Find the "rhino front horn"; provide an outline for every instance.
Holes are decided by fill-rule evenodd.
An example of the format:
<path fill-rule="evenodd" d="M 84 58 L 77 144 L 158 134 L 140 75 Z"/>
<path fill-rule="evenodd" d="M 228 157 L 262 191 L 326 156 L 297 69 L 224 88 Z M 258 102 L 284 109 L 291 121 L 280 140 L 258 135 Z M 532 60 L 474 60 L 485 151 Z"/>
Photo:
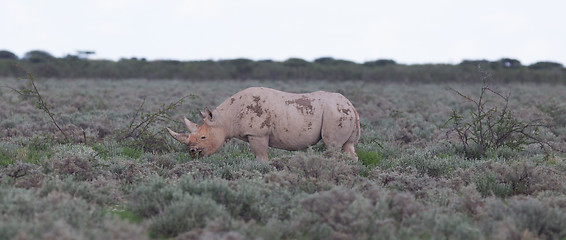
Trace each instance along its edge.
<path fill-rule="evenodd" d="M 188 145 L 189 141 L 189 134 L 179 133 L 174 132 L 174 131 L 169 128 L 167 128 L 168 131 L 170 135 L 180 142 L 186 145 Z"/>

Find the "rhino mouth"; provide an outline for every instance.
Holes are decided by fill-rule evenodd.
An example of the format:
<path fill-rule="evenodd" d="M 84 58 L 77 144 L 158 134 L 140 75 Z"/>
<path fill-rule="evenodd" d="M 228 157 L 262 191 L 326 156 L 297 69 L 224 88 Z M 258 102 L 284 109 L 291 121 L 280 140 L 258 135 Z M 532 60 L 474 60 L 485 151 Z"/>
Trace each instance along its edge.
<path fill-rule="evenodd" d="M 199 159 L 203 157 L 204 157 L 203 150 L 202 148 L 193 148 L 189 150 L 189 154 L 190 154 L 192 158 L 196 158 L 195 157 Z"/>

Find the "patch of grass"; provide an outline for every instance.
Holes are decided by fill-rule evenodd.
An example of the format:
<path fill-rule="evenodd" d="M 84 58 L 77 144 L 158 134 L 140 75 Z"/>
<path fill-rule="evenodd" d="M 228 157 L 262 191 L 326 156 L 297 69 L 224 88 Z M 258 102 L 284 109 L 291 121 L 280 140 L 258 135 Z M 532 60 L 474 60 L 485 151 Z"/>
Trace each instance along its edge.
<path fill-rule="evenodd" d="M 24 157 L 24 162 L 35 164 L 40 164 L 42 158 L 49 158 L 52 154 L 51 145 L 48 140 L 36 137 L 29 142 L 25 145 L 25 147 L 20 150 Z"/>
<path fill-rule="evenodd" d="M 131 211 L 122 206 L 115 206 L 113 207 L 105 210 L 105 214 L 110 214 L 111 216 L 115 216 L 122 220 L 129 221 L 127 222 L 139 224 L 143 220 L 142 217 Z"/>
<path fill-rule="evenodd" d="M 0 167 L 6 167 L 9 165 L 17 162 L 17 158 L 18 152 L 22 147 L 18 144 L 16 144 L 8 142 L 0 142 Z"/>
<path fill-rule="evenodd" d="M 92 149 L 96 152 L 96 156 L 97 156 L 105 160 L 107 159 L 109 155 L 109 151 L 103 144 L 99 143 L 96 143 L 92 145 Z"/>
<path fill-rule="evenodd" d="M 8 156 L 1 152 L 0 153 L 0 167 L 5 167 L 16 162 L 14 160 L 12 157 Z"/>
<path fill-rule="evenodd" d="M 131 147 L 126 147 L 128 146 L 124 147 L 123 146 L 121 154 L 124 156 L 134 159 L 138 159 L 145 153 L 140 149 L 135 148 Z"/>
<path fill-rule="evenodd" d="M 375 167 L 379 165 L 382 162 L 383 158 L 380 154 L 380 153 L 376 151 L 366 150 L 357 150 L 356 153 L 360 162 L 364 165 L 370 167 Z"/>

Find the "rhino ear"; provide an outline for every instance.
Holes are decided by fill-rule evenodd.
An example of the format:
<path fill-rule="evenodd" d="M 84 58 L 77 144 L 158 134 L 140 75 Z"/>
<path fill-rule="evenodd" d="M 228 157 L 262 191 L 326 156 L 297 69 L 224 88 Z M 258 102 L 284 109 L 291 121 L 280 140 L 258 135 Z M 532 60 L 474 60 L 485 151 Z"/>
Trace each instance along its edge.
<path fill-rule="evenodd" d="M 198 129 L 200 127 L 196 124 L 192 122 L 185 117 L 184 118 L 184 122 L 190 133 L 195 133 Z"/>
<path fill-rule="evenodd" d="M 189 143 L 189 134 L 179 133 L 177 133 L 173 131 L 169 128 L 167 128 L 168 131 L 170 135 L 180 142 L 186 145 Z"/>
<path fill-rule="evenodd" d="M 204 111 L 200 113 L 202 118 L 204 119 L 202 120 L 207 120 L 211 121 L 213 118 L 212 112 L 207 108 L 206 107 Z"/>

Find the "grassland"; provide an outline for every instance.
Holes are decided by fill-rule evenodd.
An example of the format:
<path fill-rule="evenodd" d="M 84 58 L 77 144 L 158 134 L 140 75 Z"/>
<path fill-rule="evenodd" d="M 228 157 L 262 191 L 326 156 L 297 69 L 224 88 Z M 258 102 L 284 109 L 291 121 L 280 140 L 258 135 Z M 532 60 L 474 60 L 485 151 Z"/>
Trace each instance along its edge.
<path fill-rule="evenodd" d="M 487 151 L 478 158 L 470 158 L 463 149 L 448 121 L 454 109 L 467 116 L 475 107 L 449 88 L 470 96 L 478 96 L 482 83 L 428 84 L 376 83 L 353 81 L 236 81 L 126 80 L 38 79 L 36 84 L 68 139 L 56 128 L 45 112 L 37 108 L 33 96 L 20 95 L 8 88 L 0 88 L 0 239 L 51 239 L 74 238 L 97 239 L 198 238 L 238 239 L 564 239 L 566 235 L 566 155 L 558 150 L 566 148 L 566 86 L 558 84 L 509 84 L 493 82 L 491 86 L 511 93 L 508 105 L 518 119 L 544 123 L 538 134 L 556 150 L 541 149 L 539 144 L 527 144 L 518 149 L 503 147 Z M 204 107 L 213 108 L 234 93 L 249 86 L 264 86 L 292 92 L 323 90 L 340 92 L 351 100 L 361 115 L 362 136 L 356 149 L 361 161 L 354 162 L 338 153 L 326 152 L 322 143 L 299 153 L 271 149 L 269 165 L 255 161 L 247 143 L 235 140 L 229 142 L 215 155 L 197 160 L 191 159 L 186 149 L 166 134 L 165 126 L 183 131 L 182 115 L 198 123 L 197 112 Z M 159 121 L 150 121 L 145 131 L 125 138 L 126 133 L 152 114 L 166 109 Z M 25 80 L 3 78 L 0 85 L 18 89 L 29 88 Z M 182 105 L 172 108 L 166 106 L 186 96 Z"/>

